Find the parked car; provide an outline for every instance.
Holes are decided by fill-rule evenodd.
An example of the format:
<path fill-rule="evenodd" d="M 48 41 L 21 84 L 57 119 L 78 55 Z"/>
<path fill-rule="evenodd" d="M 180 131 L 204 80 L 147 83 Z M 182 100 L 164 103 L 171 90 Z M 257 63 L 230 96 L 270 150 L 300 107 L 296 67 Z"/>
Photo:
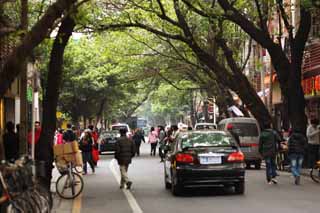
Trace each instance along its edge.
<path fill-rule="evenodd" d="M 218 125 L 218 129 L 227 131 L 230 129 L 236 133 L 239 137 L 240 141 L 240 147 L 245 156 L 245 161 L 247 165 L 247 167 L 250 167 L 252 163 L 253 164 L 257 170 L 261 168 L 261 161 L 262 159 L 260 154 L 259 153 L 259 144 L 260 128 L 258 123 L 256 119 L 252 118 L 242 117 L 236 117 L 234 118 L 229 118 L 221 120 Z"/>
<path fill-rule="evenodd" d="M 118 137 L 120 137 L 119 131 L 117 130 L 113 130 L 109 131 L 105 131 L 100 134 L 100 136 L 98 140 L 98 146 L 99 154 L 101 154 L 104 152 L 114 152 L 115 150 L 115 145 Z"/>
<path fill-rule="evenodd" d="M 243 194 L 245 190 L 245 172 L 244 155 L 234 139 L 228 132 L 214 130 L 216 131 L 197 131 L 181 132 L 176 142 L 172 143 L 169 149 L 164 165 L 164 177 L 165 187 L 171 190 L 174 195 L 180 195 L 183 191 L 183 189 L 187 187 L 230 186 L 234 186 L 237 194 Z"/>
<path fill-rule="evenodd" d="M 217 129 L 217 126 L 215 124 L 211 123 L 196 123 L 194 129 L 197 130 L 212 130 Z"/>

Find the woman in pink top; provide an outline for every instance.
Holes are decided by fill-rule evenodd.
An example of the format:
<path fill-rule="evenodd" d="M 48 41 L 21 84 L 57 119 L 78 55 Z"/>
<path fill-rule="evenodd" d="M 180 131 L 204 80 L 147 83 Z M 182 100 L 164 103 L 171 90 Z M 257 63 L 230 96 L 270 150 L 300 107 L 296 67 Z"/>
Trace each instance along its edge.
<path fill-rule="evenodd" d="M 56 144 L 63 144 L 63 130 L 59 129 L 56 136 Z"/>
<path fill-rule="evenodd" d="M 155 156 L 156 152 L 156 150 L 158 139 L 158 135 L 157 131 L 155 131 L 154 127 L 151 127 L 150 132 L 148 136 L 148 143 L 151 144 L 151 151 L 150 155 L 153 156 L 151 155 Z"/>

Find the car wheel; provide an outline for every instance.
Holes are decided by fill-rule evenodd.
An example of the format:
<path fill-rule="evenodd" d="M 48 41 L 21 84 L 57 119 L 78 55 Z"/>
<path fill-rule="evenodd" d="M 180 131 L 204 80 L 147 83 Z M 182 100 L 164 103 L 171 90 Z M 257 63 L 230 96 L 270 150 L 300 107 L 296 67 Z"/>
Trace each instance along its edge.
<path fill-rule="evenodd" d="M 175 182 L 173 177 L 171 174 L 171 191 L 174 196 L 178 196 L 182 195 L 182 191 L 183 187 L 179 184 L 175 184 Z"/>
<path fill-rule="evenodd" d="M 246 169 L 250 169 L 251 168 L 251 164 L 250 163 L 246 163 Z"/>
<path fill-rule="evenodd" d="M 255 163 L 255 169 L 260 170 L 261 168 L 261 163 L 262 162 L 258 161 L 256 162 Z"/>
<path fill-rule="evenodd" d="M 245 182 L 243 181 L 240 182 L 235 184 L 235 193 L 238 194 L 244 194 L 245 190 Z"/>
<path fill-rule="evenodd" d="M 171 189 L 171 183 L 169 183 L 166 179 L 165 177 L 165 188 L 167 189 Z"/>

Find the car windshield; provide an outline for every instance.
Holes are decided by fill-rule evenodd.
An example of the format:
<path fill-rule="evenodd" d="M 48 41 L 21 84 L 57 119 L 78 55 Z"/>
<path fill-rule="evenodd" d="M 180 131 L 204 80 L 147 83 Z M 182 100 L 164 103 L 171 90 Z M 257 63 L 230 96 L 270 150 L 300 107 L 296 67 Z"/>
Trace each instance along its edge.
<path fill-rule="evenodd" d="M 223 133 L 193 133 L 186 135 L 182 136 L 181 145 L 183 150 L 185 148 L 206 147 L 223 147 L 234 146 L 235 144 L 234 139 L 230 136 Z"/>
<path fill-rule="evenodd" d="M 204 129 L 208 130 L 212 130 L 216 129 L 214 125 L 197 125 L 196 128 L 196 130 L 204 130 Z"/>
<path fill-rule="evenodd" d="M 257 137 L 258 135 L 258 129 L 256 124 L 254 123 L 232 123 L 233 129 L 233 131 L 241 137 Z"/>

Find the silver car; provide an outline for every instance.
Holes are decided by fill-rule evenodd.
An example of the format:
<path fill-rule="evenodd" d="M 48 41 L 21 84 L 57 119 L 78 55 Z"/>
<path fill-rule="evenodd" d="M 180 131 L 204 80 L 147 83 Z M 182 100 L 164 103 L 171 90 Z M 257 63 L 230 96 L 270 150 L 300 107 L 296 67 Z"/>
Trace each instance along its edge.
<path fill-rule="evenodd" d="M 257 170 L 261 168 L 261 162 L 262 158 L 259 152 L 259 144 L 260 128 L 258 123 L 256 119 L 252 118 L 242 117 L 236 117 L 234 118 L 229 118 L 221 120 L 218 125 L 218 129 L 227 131 L 231 129 L 232 127 L 232 131 L 238 135 L 240 140 L 240 147 L 245 156 L 245 161 L 247 165 L 247 167 L 249 167 L 253 164 Z"/>

